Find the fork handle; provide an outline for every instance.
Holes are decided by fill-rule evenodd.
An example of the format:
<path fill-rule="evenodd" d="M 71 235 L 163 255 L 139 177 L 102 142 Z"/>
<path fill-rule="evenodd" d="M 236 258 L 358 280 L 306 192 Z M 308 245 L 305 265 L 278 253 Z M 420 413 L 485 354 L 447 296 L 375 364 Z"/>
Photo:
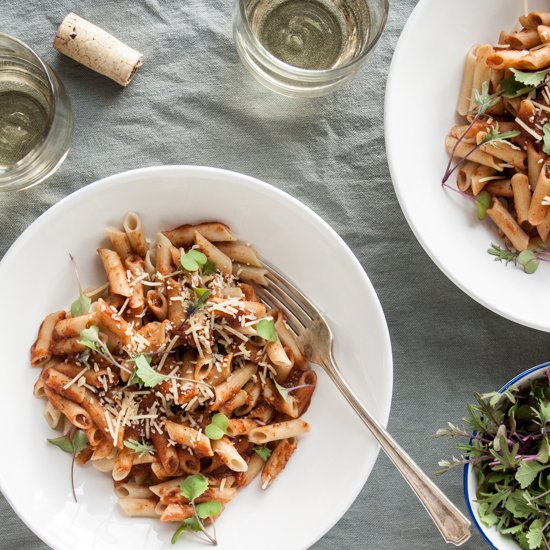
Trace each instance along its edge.
<path fill-rule="evenodd" d="M 361 403 L 344 380 L 335 365 L 325 365 L 325 370 L 343 395 L 366 425 L 382 448 L 412 489 L 430 516 L 446 542 L 459 547 L 471 537 L 470 529 L 471 523 L 397 443 L 392 437 Z"/>

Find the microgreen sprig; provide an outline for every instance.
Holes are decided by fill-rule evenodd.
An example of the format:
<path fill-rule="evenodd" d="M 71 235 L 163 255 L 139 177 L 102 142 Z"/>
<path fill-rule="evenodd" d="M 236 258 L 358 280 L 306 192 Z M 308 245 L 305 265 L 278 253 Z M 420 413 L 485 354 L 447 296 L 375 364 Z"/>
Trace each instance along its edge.
<path fill-rule="evenodd" d="M 196 499 L 203 495 L 208 488 L 208 480 L 201 474 L 195 474 L 188 477 L 180 483 L 180 489 L 181 495 L 189 500 L 195 514 L 190 518 L 186 519 L 175 532 L 171 541 L 173 545 L 177 542 L 182 533 L 187 532 L 202 532 L 206 539 L 199 536 L 200 539 L 209 542 L 213 545 L 217 545 L 215 522 L 212 520 L 221 513 L 222 509 L 221 503 L 217 501 L 211 501 L 195 504 Z M 202 520 L 211 518 L 214 533 L 213 536 L 207 531 Z"/>
<path fill-rule="evenodd" d="M 271 455 L 271 451 L 268 447 L 264 446 L 254 446 L 253 451 L 265 462 L 268 460 Z"/>
<path fill-rule="evenodd" d="M 502 248 L 492 242 L 490 247 L 487 251 L 490 255 L 495 256 L 495 261 L 504 262 L 505 264 L 512 263 L 515 265 L 519 264 L 527 274 L 532 274 L 536 272 L 539 266 L 540 261 L 548 262 L 550 259 L 548 251 L 542 246 L 520 252 L 512 250 L 506 247 Z"/>
<path fill-rule="evenodd" d="M 475 124 L 486 114 L 487 110 L 496 104 L 500 99 L 500 94 L 488 94 L 489 85 L 486 80 L 482 85 L 481 91 L 473 88 L 473 96 L 476 107 L 476 112 L 472 120 L 460 137 L 459 137 L 454 145 L 441 183 L 444 184 L 455 170 L 460 166 L 480 147 L 489 143 L 494 143 L 506 140 L 520 135 L 520 131 L 515 131 L 500 133 L 498 129 L 498 124 L 488 132 L 484 138 L 480 143 L 473 146 L 472 149 L 451 168 L 453 159 L 456 151 L 459 145 Z"/>
<path fill-rule="evenodd" d="M 310 384 L 303 384 L 291 387 L 285 387 L 277 383 L 277 381 L 273 380 L 273 382 L 278 393 L 280 394 L 284 401 L 288 401 L 289 393 L 296 390 L 306 387 L 310 387 L 312 385 Z"/>
<path fill-rule="evenodd" d="M 222 413 L 218 413 L 212 416 L 211 423 L 205 427 L 205 433 L 208 438 L 212 440 L 219 440 L 227 433 L 227 429 L 229 425 L 229 420 L 226 415 Z"/>
<path fill-rule="evenodd" d="M 129 439 L 124 441 L 124 446 L 130 449 L 141 458 L 147 454 L 154 454 L 155 450 L 153 445 L 143 440 L 139 441 L 133 439 Z"/>
<path fill-rule="evenodd" d="M 262 319 L 257 323 L 256 328 L 258 335 L 269 342 L 277 342 L 277 337 L 274 320 L 270 319 Z"/>
<path fill-rule="evenodd" d="M 83 293 L 83 291 L 78 271 L 75 258 L 69 253 L 70 260 L 73 265 L 78 287 L 79 293 L 79 297 L 72 304 L 70 310 L 73 317 L 83 315 L 89 312 L 92 302 L 90 298 Z"/>
<path fill-rule="evenodd" d="M 184 269 L 189 272 L 194 272 L 198 271 L 201 266 L 205 266 L 208 260 L 207 256 L 198 250 L 194 249 L 190 249 L 187 253 L 181 255 L 180 259 L 180 263 L 183 268 Z"/>
<path fill-rule="evenodd" d="M 74 465 L 76 457 L 88 446 L 88 441 L 85 432 L 81 430 L 77 430 L 74 426 L 64 435 L 53 439 L 46 439 L 49 443 L 72 455 L 71 468 L 71 484 L 73 497 L 76 503 L 77 501 L 76 493 L 74 483 Z"/>
<path fill-rule="evenodd" d="M 81 331 L 80 334 L 79 343 L 89 349 L 96 352 L 114 365 L 130 374 L 133 372 L 120 363 L 114 358 L 109 349 L 101 340 L 99 337 L 99 328 L 96 326 L 92 326 Z"/>
<path fill-rule="evenodd" d="M 211 291 L 207 289 L 201 288 L 194 288 L 193 286 L 192 290 L 196 296 L 195 300 L 191 301 L 187 309 L 187 313 L 189 317 L 193 315 L 201 309 L 206 304 L 206 300 L 210 297 Z"/>

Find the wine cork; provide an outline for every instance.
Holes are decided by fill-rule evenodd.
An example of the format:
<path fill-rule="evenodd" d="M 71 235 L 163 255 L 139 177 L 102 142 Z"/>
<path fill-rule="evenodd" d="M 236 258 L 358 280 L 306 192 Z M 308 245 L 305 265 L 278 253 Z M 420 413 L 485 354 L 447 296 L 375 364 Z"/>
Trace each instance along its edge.
<path fill-rule="evenodd" d="M 95 71 L 113 80 L 123 86 L 127 86 L 133 78 L 137 70 L 142 64 L 142 54 L 126 45 L 110 34 L 93 24 L 73 13 L 69 13 L 58 28 L 53 46 L 56 50 Z"/>

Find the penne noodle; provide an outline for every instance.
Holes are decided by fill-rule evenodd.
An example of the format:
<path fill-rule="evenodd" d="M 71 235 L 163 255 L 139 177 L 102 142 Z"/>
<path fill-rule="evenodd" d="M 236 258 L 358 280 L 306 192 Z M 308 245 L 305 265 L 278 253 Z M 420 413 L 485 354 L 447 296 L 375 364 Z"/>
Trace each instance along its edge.
<path fill-rule="evenodd" d="M 543 153 L 536 150 L 532 143 L 528 143 L 527 148 L 527 156 L 528 174 L 529 182 L 531 190 L 535 189 L 538 179 L 542 169 L 545 156 Z"/>
<path fill-rule="evenodd" d="M 250 458 L 247 471 L 242 473 L 238 479 L 238 484 L 240 487 L 244 487 L 250 484 L 251 481 L 258 476 L 262 470 L 264 466 L 264 462 L 262 458 L 257 454 L 253 453 Z"/>
<path fill-rule="evenodd" d="M 168 302 L 168 318 L 175 328 L 179 328 L 185 322 L 186 314 L 183 302 L 183 289 L 181 284 L 173 278 L 168 278 L 166 281 L 166 291 Z"/>
<path fill-rule="evenodd" d="M 199 231 L 195 231 L 194 237 L 195 239 L 195 243 L 200 251 L 207 256 L 208 259 L 215 264 L 218 270 L 224 275 L 228 276 L 232 274 L 232 260 L 218 248 L 205 238 Z"/>
<path fill-rule="evenodd" d="M 97 251 L 103 263 L 104 269 L 106 273 L 110 288 L 113 294 L 118 294 L 125 297 L 130 297 L 132 294 L 132 290 L 129 285 L 121 259 L 117 253 L 111 250 L 104 248 L 99 248 Z"/>
<path fill-rule="evenodd" d="M 93 424 L 90 416 L 84 408 L 72 401 L 63 397 L 48 387 L 44 387 L 44 391 L 50 405 L 61 414 L 65 415 L 73 425 L 80 429 L 85 430 L 91 428 Z"/>
<path fill-rule="evenodd" d="M 177 451 L 180 468 L 181 472 L 182 471 L 188 475 L 193 475 L 199 473 L 201 470 L 201 466 L 199 458 L 187 450 L 180 449 Z"/>
<path fill-rule="evenodd" d="M 215 411 L 219 410 L 220 406 L 236 395 L 239 391 L 250 379 L 256 372 L 257 368 L 255 364 L 248 362 L 245 366 L 239 369 L 235 370 L 227 380 L 215 387 L 215 401 L 211 406 L 211 410 Z"/>
<path fill-rule="evenodd" d="M 98 461 L 102 461 L 111 458 L 114 449 L 112 440 L 106 436 L 104 436 L 94 449 L 94 451 L 91 460 L 93 462 Z M 112 467 L 108 471 L 110 472 L 114 466 L 114 457 Z"/>
<path fill-rule="evenodd" d="M 153 498 L 153 494 L 147 486 L 135 484 L 136 483 L 121 483 L 115 487 L 115 494 L 118 499 L 132 498 L 133 499 L 149 499 Z"/>
<path fill-rule="evenodd" d="M 65 318 L 65 311 L 59 311 L 50 314 L 45 317 L 40 326 L 36 340 L 31 348 L 31 366 L 38 366 L 51 358 L 50 348 L 51 347 L 54 329 L 57 322 Z"/>
<path fill-rule="evenodd" d="M 460 191 L 465 192 L 471 187 L 472 180 L 472 176 L 476 170 L 480 165 L 476 163 L 469 161 L 465 161 L 462 165 L 457 171 L 457 186 Z"/>
<path fill-rule="evenodd" d="M 546 45 L 541 48 L 532 51 L 504 50 L 499 50 L 488 57 L 486 62 L 491 67 L 497 69 L 505 69 L 514 68 L 522 70 L 526 70 L 535 71 L 544 68 L 550 64 L 550 46 Z"/>
<path fill-rule="evenodd" d="M 143 286 L 141 282 L 136 280 L 145 273 L 145 265 L 143 259 L 136 255 L 131 255 L 125 259 L 125 266 L 130 273 L 133 279 L 129 285 L 133 287 L 133 292 L 128 304 L 130 309 L 142 311 L 145 305 L 145 299 Z"/>
<path fill-rule="evenodd" d="M 508 198 L 514 198 L 513 188 L 512 190 L 511 180 L 506 179 L 506 180 L 493 181 L 488 183 L 485 188 L 485 191 L 489 192 L 492 196 L 500 196 Z"/>
<path fill-rule="evenodd" d="M 269 342 L 266 347 L 266 351 L 270 361 L 274 365 L 277 372 L 277 382 L 281 384 L 285 382 L 291 369 L 292 369 L 293 363 L 289 358 L 279 338 L 274 342 Z"/>
<path fill-rule="evenodd" d="M 107 304 L 101 297 L 98 301 L 98 308 L 97 313 L 99 325 L 103 327 L 118 338 L 123 345 L 130 346 L 133 344 L 133 337 L 134 333 L 133 329 L 123 317 L 117 313 L 115 309 Z"/>
<path fill-rule="evenodd" d="M 268 286 L 268 280 L 266 279 L 267 269 L 255 267 L 235 262 L 233 264 L 233 275 L 248 283 L 252 283 L 257 284 L 261 286 Z"/>
<path fill-rule="evenodd" d="M 540 224 L 536 226 L 537 231 L 543 244 L 545 244 L 548 238 L 550 231 L 550 209 L 546 215 L 544 219 Z M 531 244 L 529 248 L 534 248 Z"/>
<path fill-rule="evenodd" d="M 545 43 L 546 43 L 550 42 L 550 26 L 546 25 L 540 25 L 537 27 L 537 31 L 540 42 Z"/>
<path fill-rule="evenodd" d="M 488 44 L 478 46 L 475 53 L 476 57 L 473 76 L 470 101 L 468 112 L 471 113 L 477 111 L 477 105 L 475 101 L 475 96 L 473 92 L 475 90 L 481 93 L 483 82 L 490 82 L 491 69 L 487 62 L 488 59 L 494 54 L 494 50 L 492 46 Z"/>
<path fill-rule="evenodd" d="M 229 424 L 226 433 L 231 437 L 235 437 L 240 435 L 244 435 L 248 434 L 250 430 L 257 426 L 256 422 L 252 420 L 248 419 L 241 419 L 233 418 L 229 420 Z"/>
<path fill-rule="evenodd" d="M 217 243 L 216 247 L 233 261 L 250 266 L 263 267 L 254 250 L 250 245 L 234 242 Z"/>
<path fill-rule="evenodd" d="M 114 458 L 105 458 L 92 461 L 92 465 L 98 470 L 105 473 L 111 473 L 114 467 L 115 463 Z"/>
<path fill-rule="evenodd" d="M 526 170 L 527 164 L 526 152 L 518 148 L 507 142 L 492 142 L 481 146 L 480 145 L 480 150 L 501 160 L 512 165 L 520 170 Z M 480 132 L 477 137 L 478 144 L 481 143 L 488 133 L 484 132 Z"/>
<path fill-rule="evenodd" d="M 167 237 L 161 233 L 157 233 L 155 246 L 156 264 L 156 271 L 162 275 L 166 275 L 174 271 L 174 268 L 172 264 L 171 249 L 171 244 Z"/>
<path fill-rule="evenodd" d="M 72 317 L 59 320 L 55 325 L 53 334 L 55 339 L 59 339 L 80 337 L 81 331 L 97 323 L 97 314 L 94 312 L 76 317 Z"/>
<path fill-rule="evenodd" d="M 237 451 L 234 446 L 228 438 L 225 436 L 218 440 L 212 441 L 212 449 L 221 459 L 226 466 L 233 471 L 238 472 L 245 472 L 248 468 L 247 463 Z"/>
<path fill-rule="evenodd" d="M 132 255 L 132 248 L 129 240 L 127 236 L 124 232 L 111 228 L 107 228 L 106 231 L 111 243 L 112 250 L 117 253 L 123 263 L 128 256 Z"/>
<path fill-rule="evenodd" d="M 57 356 L 62 355 L 71 355 L 80 353 L 86 349 L 85 346 L 80 343 L 80 337 L 73 337 L 60 340 L 53 341 L 50 346 L 51 355 Z"/>
<path fill-rule="evenodd" d="M 531 29 L 524 29 L 518 32 L 506 35 L 498 42 L 502 44 L 509 44 L 514 50 L 528 50 L 540 44 L 542 42 L 536 27 Z"/>
<path fill-rule="evenodd" d="M 528 14 L 519 18 L 519 23 L 526 29 L 536 29 L 540 25 L 550 25 L 550 13 L 542 12 L 532 12 Z"/>
<path fill-rule="evenodd" d="M 517 250 L 521 251 L 527 249 L 529 244 L 529 237 L 498 199 L 494 199 L 491 208 L 487 209 L 486 213 L 506 236 Z"/>
<path fill-rule="evenodd" d="M 303 370 L 307 367 L 307 363 L 300 349 L 294 336 L 288 328 L 285 322 L 283 313 L 278 311 L 275 326 L 278 338 L 280 339 L 286 350 L 287 347 L 292 354 L 296 365 Z"/>
<path fill-rule="evenodd" d="M 268 379 L 264 385 L 263 394 L 264 398 L 274 409 L 283 414 L 292 418 L 298 418 L 298 403 L 294 396 L 289 394 L 285 399 L 276 389 L 274 384 Z"/>
<path fill-rule="evenodd" d="M 253 429 L 248 433 L 248 438 L 251 442 L 262 445 L 268 442 L 295 437 L 301 435 L 310 431 L 310 427 L 308 423 L 300 419 L 293 419 L 293 420 L 281 422 L 259 427 Z"/>
<path fill-rule="evenodd" d="M 248 393 L 243 390 L 239 390 L 232 398 L 228 400 L 220 406 L 220 412 L 225 415 L 229 417 L 233 414 L 233 411 L 237 409 L 246 405 L 248 398 Z"/>
<path fill-rule="evenodd" d="M 60 410 L 56 408 L 52 405 L 51 401 L 47 400 L 44 410 L 44 417 L 48 425 L 52 429 L 57 429 L 61 422 L 62 418 L 62 414 Z"/>
<path fill-rule="evenodd" d="M 195 231 L 200 232 L 209 242 L 218 242 L 235 241 L 236 239 L 230 231 L 228 226 L 218 222 L 209 222 L 196 225 L 182 225 L 172 230 L 163 232 L 165 236 L 169 239 L 174 246 L 179 247 L 188 247 L 194 243 L 195 237 Z"/>
<path fill-rule="evenodd" d="M 470 103 L 473 86 L 474 75 L 476 64 L 476 52 L 479 45 L 474 45 L 469 51 L 467 55 L 464 70 L 457 108 L 457 112 L 462 116 L 466 116 L 470 109 Z"/>
<path fill-rule="evenodd" d="M 492 155 L 479 149 L 474 150 L 472 145 L 465 143 L 459 143 L 455 150 L 454 148 L 458 140 L 451 136 L 447 136 L 446 141 L 446 146 L 449 153 L 452 153 L 454 149 L 454 156 L 461 158 L 466 158 L 471 161 L 493 168 L 496 171 L 502 171 L 502 167 L 497 163 Z"/>
<path fill-rule="evenodd" d="M 261 477 L 262 485 L 262 489 L 266 489 L 275 479 L 285 467 L 297 447 L 297 438 L 293 437 L 279 442 L 268 459 L 263 469 Z"/>
<path fill-rule="evenodd" d="M 550 207 L 541 203 L 545 197 L 550 195 L 550 162 L 545 162 L 542 167 L 532 197 L 528 214 L 528 220 L 531 225 L 536 226 L 542 223 Z"/>
<path fill-rule="evenodd" d="M 243 416 L 247 414 L 257 405 L 261 395 L 262 389 L 260 383 L 255 381 L 251 380 L 244 387 L 244 389 L 248 395 L 247 401 L 245 405 L 239 407 L 234 410 L 234 414 L 237 416 Z"/>
<path fill-rule="evenodd" d="M 138 214 L 134 212 L 128 212 L 123 221 L 123 227 L 131 247 L 134 252 L 142 258 L 145 258 L 148 251 L 148 247 L 144 235 L 140 218 Z"/>
<path fill-rule="evenodd" d="M 184 504 L 172 503 L 167 505 L 159 519 L 163 522 L 171 522 L 173 521 L 182 522 L 186 519 L 193 517 L 194 513 L 193 507 L 188 504 Z"/>
<path fill-rule="evenodd" d="M 123 511 L 127 516 L 138 517 L 158 517 L 155 511 L 157 500 L 150 498 L 124 498 L 118 500 L 119 505 Z"/>
<path fill-rule="evenodd" d="M 131 471 L 135 454 L 134 451 L 128 448 L 124 447 L 117 454 L 115 458 L 115 462 L 114 467 L 112 471 L 112 476 L 115 481 L 120 481 L 128 477 Z"/>
<path fill-rule="evenodd" d="M 179 461 L 178 454 L 174 446 L 170 446 L 167 435 L 164 433 L 159 434 L 154 431 L 151 434 L 151 439 L 157 452 L 161 464 L 168 476 L 175 476 L 179 469 Z"/>
<path fill-rule="evenodd" d="M 194 429 L 187 426 L 170 421 L 166 421 L 165 426 L 171 439 L 176 442 L 192 449 L 202 456 L 213 456 L 213 453 L 210 441 L 205 435 Z"/>
<path fill-rule="evenodd" d="M 518 222 L 520 225 L 527 221 L 528 217 L 528 213 L 531 201 L 531 192 L 529 183 L 529 179 L 526 175 L 517 173 L 511 179 L 511 186 L 513 190 L 514 205 Z"/>
<path fill-rule="evenodd" d="M 161 292 L 157 290 L 149 290 L 146 295 L 146 300 L 147 306 L 153 313 L 159 321 L 164 321 L 168 316 L 168 302 L 166 296 Z"/>
<path fill-rule="evenodd" d="M 477 196 L 484 188 L 490 180 L 489 178 L 493 177 L 496 172 L 493 168 L 483 165 L 479 165 L 474 171 L 471 176 L 471 189 L 474 196 Z"/>

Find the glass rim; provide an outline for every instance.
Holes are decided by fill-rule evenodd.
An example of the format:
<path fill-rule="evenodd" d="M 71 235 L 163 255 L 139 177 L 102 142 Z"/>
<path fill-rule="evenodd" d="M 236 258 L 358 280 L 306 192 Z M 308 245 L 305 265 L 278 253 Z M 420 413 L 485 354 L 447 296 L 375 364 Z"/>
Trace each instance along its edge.
<path fill-rule="evenodd" d="M 267 50 L 250 28 L 250 23 L 246 14 L 245 5 L 246 0 L 235 0 L 239 6 L 239 14 L 248 37 L 264 58 L 277 68 L 286 71 L 294 76 L 303 78 L 307 80 L 320 78 L 328 75 L 332 76 L 336 76 L 342 73 L 346 73 L 349 68 L 354 66 L 361 62 L 372 50 L 376 45 L 384 30 L 387 22 L 389 11 L 389 0 L 382 0 L 383 6 L 383 15 L 376 32 L 369 44 L 361 54 L 342 65 L 326 69 L 306 69 L 297 67 L 283 62 Z"/>
<path fill-rule="evenodd" d="M 52 101 L 49 107 L 48 112 L 47 126 L 42 136 L 28 153 L 6 170 L 11 172 L 23 165 L 25 160 L 32 156 L 36 155 L 36 153 L 45 143 L 49 135 L 55 119 L 57 104 L 58 94 L 48 66 L 36 52 L 28 45 L 19 39 L 7 33 L 0 32 L 0 38 L 4 38 L 15 43 L 21 47 L 32 56 L 45 76 Z"/>

